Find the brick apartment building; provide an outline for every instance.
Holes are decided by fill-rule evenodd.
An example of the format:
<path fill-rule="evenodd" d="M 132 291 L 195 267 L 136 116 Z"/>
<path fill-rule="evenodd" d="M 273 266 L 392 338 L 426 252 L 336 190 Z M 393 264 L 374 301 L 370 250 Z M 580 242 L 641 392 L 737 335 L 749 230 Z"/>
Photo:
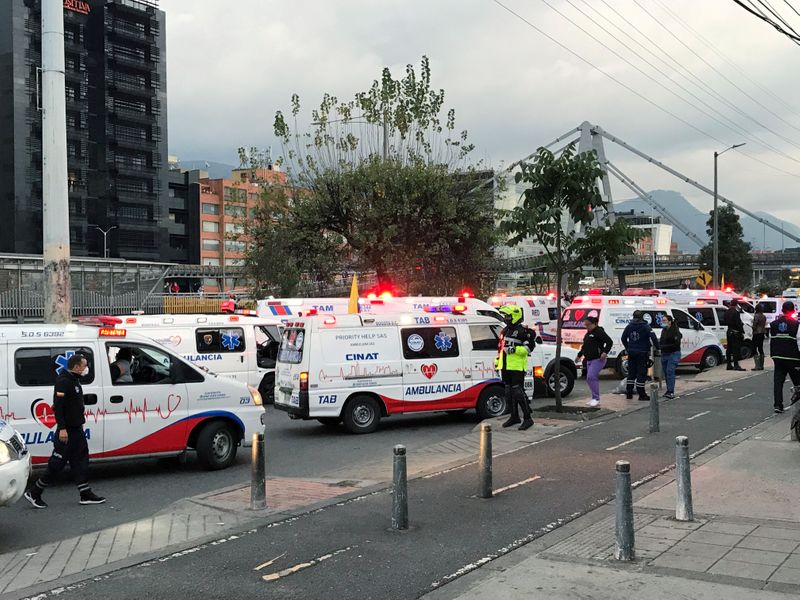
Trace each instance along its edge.
<path fill-rule="evenodd" d="M 266 186 L 287 184 L 287 174 L 269 167 L 256 169 L 237 169 L 233 171 L 231 179 L 216 179 L 204 178 L 200 179 L 200 256 L 202 265 L 236 267 L 243 265 L 248 241 L 244 235 L 244 221 L 254 217 L 258 201 Z"/>

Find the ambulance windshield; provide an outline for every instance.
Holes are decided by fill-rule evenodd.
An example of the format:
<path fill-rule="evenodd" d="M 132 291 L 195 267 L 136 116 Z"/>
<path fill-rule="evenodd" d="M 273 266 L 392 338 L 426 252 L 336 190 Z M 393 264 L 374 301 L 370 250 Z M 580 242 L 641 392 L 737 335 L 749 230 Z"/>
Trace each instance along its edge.
<path fill-rule="evenodd" d="M 284 330 L 278 355 L 278 362 L 289 364 L 299 364 L 302 360 L 305 337 L 305 331 L 302 329 L 291 328 Z"/>

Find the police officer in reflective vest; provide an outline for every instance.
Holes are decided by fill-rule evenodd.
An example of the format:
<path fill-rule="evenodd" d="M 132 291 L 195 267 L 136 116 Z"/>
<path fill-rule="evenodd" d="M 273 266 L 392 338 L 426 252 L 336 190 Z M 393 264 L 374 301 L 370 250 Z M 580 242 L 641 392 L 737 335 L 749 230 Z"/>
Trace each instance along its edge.
<path fill-rule="evenodd" d="M 54 390 L 53 409 L 56 421 L 56 429 L 53 441 L 54 448 L 48 463 L 46 472 L 26 492 L 24 496 L 36 509 L 44 509 L 48 506 L 42 498 L 43 491 L 54 482 L 57 475 L 69 464 L 80 495 L 80 504 L 85 505 L 105 503 L 106 499 L 93 493 L 88 483 L 89 451 L 84 432 L 85 414 L 84 395 L 79 379 L 88 372 L 88 362 L 85 356 L 75 353 L 67 360 L 67 371 L 57 377 Z"/>
<path fill-rule="evenodd" d="M 783 400 L 783 387 L 788 373 L 794 386 L 800 386 L 800 327 L 793 302 L 788 301 L 783 303 L 781 316 L 774 320 L 770 325 L 770 351 L 774 366 L 774 413 L 784 413 Z"/>
<path fill-rule="evenodd" d="M 510 410 L 510 417 L 502 426 L 509 427 L 520 422 L 517 407 L 521 409 L 523 417 L 519 430 L 526 430 L 532 426 L 533 422 L 527 396 L 524 389 L 525 374 L 527 370 L 528 356 L 535 346 L 535 333 L 522 324 L 523 316 L 522 308 L 515 305 L 507 305 L 498 309 L 507 324 L 501 335 L 499 346 L 499 353 L 496 360 L 496 368 L 500 371 L 505 388 L 505 398 Z"/>

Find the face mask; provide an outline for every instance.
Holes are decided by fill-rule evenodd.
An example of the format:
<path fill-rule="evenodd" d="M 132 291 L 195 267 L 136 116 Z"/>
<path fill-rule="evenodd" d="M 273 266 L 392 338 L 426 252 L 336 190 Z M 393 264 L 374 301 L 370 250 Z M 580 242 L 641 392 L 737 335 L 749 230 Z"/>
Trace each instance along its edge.
<path fill-rule="evenodd" d="M 80 374 L 81 377 L 86 377 L 89 373 L 89 367 L 87 366 Z"/>

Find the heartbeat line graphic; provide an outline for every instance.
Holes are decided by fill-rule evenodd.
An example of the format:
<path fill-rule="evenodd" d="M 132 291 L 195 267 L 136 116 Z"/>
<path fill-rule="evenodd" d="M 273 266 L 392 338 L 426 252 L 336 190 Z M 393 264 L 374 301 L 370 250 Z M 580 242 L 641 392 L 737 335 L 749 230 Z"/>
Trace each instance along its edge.
<path fill-rule="evenodd" d="M 1 406 L 0 409 L 0 420 L 10 421 L 14 420 L 15 421 L 25 420 L 25 417 L 19 417 L 13 412 L 5 412 Z"/>
<path fill-rule="evenodd" d="M 163 409 L 160 403 L 154 407 L 149 406 L 146 397 L 141 406 L 134 404 L 134 400 L 130 400 L 127 407 L 120 411 L 110 411 L 106 409 L 92 409 L 84 411 L 87 419 L 92 419 L 96 424 L 100 419 L 110 415 L 126 415 L 130 424 L 135 419 L 141 418 L 142 422 L 146 422 L 148 414 L 154 414 L 163 420 L 168 420 L 178 409 L 182 401 L 182 397 L 177 395 L 170 394 L 167 399 L 167 407 Z"/>
<path fill-rule="evenodd" d="M 338 379 L 362 379 L 374 377 L 382 377 L 401 376 L 402 372 L 393 368 L 389 365 L 377 366 L 371 369 L 363 368 L 358 364 L 354 364 L 347 370 L 341 367 L 337 375 L 327 374 L 324 370 L 320 370 L 319 375 L 320 381 L 330 381 Z"/>
<path fill-rule="evenodd" d="M 476 363 L 474 367 L 470 368 L 456 368 L 455 373 L 461 376 L 468 375 L 473 376 L 477 371 L 482 379 L 489 378 L 494 378 L 496 375 L 496 369 L 493 363 L 486 363 L 484 360 L 479 363 Z"/>

